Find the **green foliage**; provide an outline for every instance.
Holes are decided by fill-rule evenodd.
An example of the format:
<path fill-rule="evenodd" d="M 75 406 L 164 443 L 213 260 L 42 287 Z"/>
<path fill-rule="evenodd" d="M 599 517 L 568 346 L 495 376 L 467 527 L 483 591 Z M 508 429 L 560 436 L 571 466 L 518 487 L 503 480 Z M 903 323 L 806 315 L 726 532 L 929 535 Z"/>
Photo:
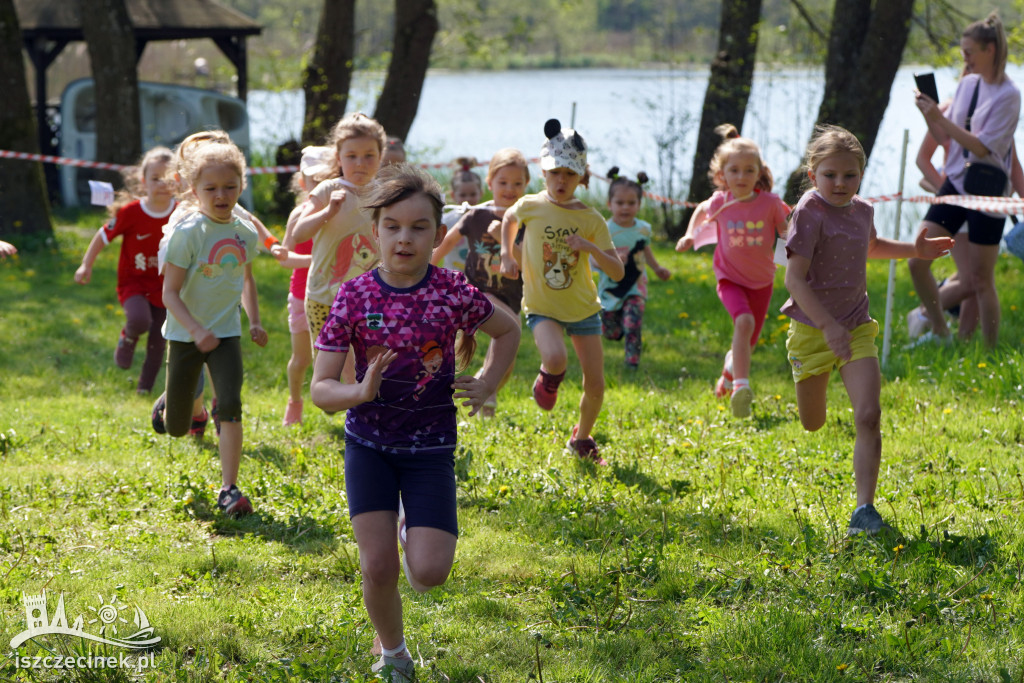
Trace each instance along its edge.
<path fill-rule="evenodd" d="M 774 314 L 785 297 L 779 276 L 769 318 L 753 360 L 754 414 L 750 420 L 734 420 L 710 392 L 732 329 L 718 299 L 708 253 L 681 255 L 657 244 L 657 258 L 674 272 L 669 282 L 652 281 L 644 326 L 645 351 L 638 373 L 623 368 L 621 345 L 606 342 L 606 396 L 595 436 L 611 465 L 599 469 L 575 460 L 563 449 L 580 400 L 578 364 L 573 360 L 554 412 L 541 412 L 529 396 L 539 357 L 528 334 L 493 421 L 461 416 L 456 466 L 461 534 L 453 572 L 445 586 L 420 596 L 402 585 L 406 631 L 423 681 L 659 681 L 1020 680 L 1024 565 L 1024 427 L 1019 406 L 1024 374 L 1024 278 L 1019 260 L 1003 255 L 996 266 L 1003 302 L 1003 347 L 991 352 L 975 344 L 901 351 L 907 336 L 899 323 L 881 394 L 884 454 L 876 506 L 903 534 L 895 539 L 845 539 L 845 526 L 855 501 L 850 459 L 855 429 L 842 382 L 835 376 L 828 392 L 830 419 L 816 434 L 800 428 L 784 347 L 787 322 Z M 245 343 L 245 447 L 239 482 L 257 509 L 249 519 L 229 520 L 214 511 L 220 470 L 213 430 L 203 442 L 157 436 L 148 425 L 152 398 L 134 395 L 132 373 L 117 369 L 109 359 L 123 319 L 114 294 L 117 249 L 101 252 L 90 286 L 75 286 L 70 277 L 98 222 L 83 217 L 79 228 L 59 229 L 59 252 L 23 255 L 0 264 L 3 287 L 0 369 L 0 627 L 9 637 L 25 628 L 22 592 L 64 593 L 70 617 L 103 596 L 141 605 L 162 640 L 149 681 L 369 681 L 373 633 L 362 604 L 358 557 L 346 508 L 341 416 L 326 417 L 307 402 L 304 424 L 282 428 L 289 343 L 284 311 L 288 273 L 264 255 L 255 263 L 263 321 L 272 339 L 264 350 Z M 874 314 L 881 319 L 888 263 L 871 263 L 868 279 Z M 900 265 L 896 298 L 897 318 L 913 304 L 906 268 Z M 5 657 L 0 673 L 7 680 L 67 680 L 19 669 Z M 25 645 L 25 653 L 78 648 L 78 644 L 50 637 Z M 76 680 L 137 680 L 114 674 Z M 953 264 L 944 259 L 934 269 L 945 275 Z"/>

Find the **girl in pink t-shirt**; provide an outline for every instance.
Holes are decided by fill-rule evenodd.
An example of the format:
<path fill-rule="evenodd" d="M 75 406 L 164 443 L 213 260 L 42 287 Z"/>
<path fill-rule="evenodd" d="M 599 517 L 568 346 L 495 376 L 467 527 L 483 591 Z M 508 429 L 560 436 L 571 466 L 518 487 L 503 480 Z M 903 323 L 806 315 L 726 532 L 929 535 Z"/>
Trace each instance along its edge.
<path fill-rule="evenodd" d="M 724 138 L 711 160 L 709 175 L 718 190 L 695 210 L 686 233 L 677 243 L 676 250 L 683 251 L 717 241 L 713 262 L 719 297 L 733 320 L 734 328 L 730 350 L 726 353 L 722 373 L 715 384 L 715 395 L 720 398 L 729 395 L 732 412 L 737 418 L 750 416 L 753 396 L 749 380 L 752 349 L 758 339 L 771 299 L 775 270 L 773 256 L 776 235 L 784 237 L 789 209 L 778 196 L 770 192 L 774 182 L 755 142 L 741 137 L 733 124 L 724 124 L 715 129 Z"/>
<path fill-rule="evenodd" d="M 796 388 L 797 405 L 802 425 L 809 431 L 819 430 L 826 420 L 828 384 L 833 368 L 838 368 L 852 405 L 856 435 L 853 458 L 857 503 L 848 526 L 848 534 L 874 534 L 890 528 L 873 506 L 881 458 L 880 407 L 881 377 L 875 341 L 879 325 L 870 317 L 866 284 L 866 259 L 871 258 L 893 259 L 913 257 L 932 260 L 953 247 L 952 237 L 926 238 L 927 228 L 922 226 L 914 244 L 878 237 L 874 229 L 872 205 L 857 195 L 866 162 L 865 152 L 854 134 L 835 126 L 819 126 L 806 152 L 806 167 L 814 189 L 804 194 L 794 209 L 786 245 L 787 261 L 785 284 L 791 296 L 781 310 L 791 319 L 786 348 Z"/>

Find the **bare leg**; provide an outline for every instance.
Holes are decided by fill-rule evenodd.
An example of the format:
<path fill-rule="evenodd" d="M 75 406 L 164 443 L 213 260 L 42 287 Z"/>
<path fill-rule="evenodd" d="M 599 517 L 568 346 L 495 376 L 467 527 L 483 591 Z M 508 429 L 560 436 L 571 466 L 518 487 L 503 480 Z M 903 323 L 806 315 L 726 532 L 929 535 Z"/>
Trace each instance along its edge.
<path fill-rule="evenodd" d="M 398 586 L 400 564 L 397 539 L 397 513 L 392 511 L 374 511 L 356 515 L 351 521 L 354 534 L 358 545 L 362 578 L 364 603 L 371 621 L 383 647 L 391 649 L 398 647 L 403 638 L 402 604 Z"/>
<path fill-rule="evenodd" d="M 226 489 L 237 483 L 239 469 L 242 450 L 243 436 L 242 422 L 222 421 L 219 439 L 219 449 L 222 471 L 222 480 L 223 488 Z"/>
<path fill-rule="evenodd" d="M 994 273 L 995 265 L 998 258 L 999 245 L 981 245 L 971 243 L 969 247 L 970 261 L 970 284 L 976 295 L 978 304 L 978 313 L 981 330 L 985 342 L 988 347 L 993 347 L 997 344 L 1000 321 L 1000 308 Z M 961 332 L 961 339 L 965 338 Z"/>
<path fill-rule="evenodd" d="M 305 379 L 305 374 L 311 363 L 312 357 L 310 335 L 308 331 L 291 334 L 291 345 L 292 353 L 287 366 L 287 376 L 290 400 L 297 402 L 302 400 L 302 390 Z"/>
<path fill-rule="evenodd" d="M 583 391 L 579 406 L 580 415 L 576 440 L 588 439 L 602 407 L 605 386 L 603 370 L 603 349 L 601 335 L 575 335 L 571 337 L 574 348 L 581 364 L 583 379 Z"/>
<path fill-rule="evenodd" d="M 839 370 L 853 407 L 856 432 L 853 460 L 853 465 L 857 491 L 857 506 L 873 502 L 876 489 L 881 458 L 880 407 L 880 391 L 881 377 L 877 358 L 862 358 L 845 365 Z"/>
<path fill-rule="evenodd" d="M 737 317 L 734 322 L 734 328 L 732 340 L 732 352 L 733 374 L 734 379 L 747 379 L 750 375 L 752 349 L 750 340 L 754 330 L 755 324 L 754 317 L 750 314 L 745 313 Z"/>
<path fill-rule="evenodd" d="M 932 260 L 912 258 L 908 260 L 908 265 L 915 289 L 935 334 L 942 337 L 948 337 L 950 332 L 940 309 L 938 288 L 931 270 Z M 927 226 L 927 237 L 934 237 L 948 235 L 948 231 L 939 224 L 928 221 L 924 221 L 922 225 Z"/>
<path fill-rule="evenodd" d="M 449 532 L 431 527 L 418 526 L 407 528 L 407 541 L 405 545 L 406 563 L 411 574 L 411 583 L 420 593 L 445 583 L 452 567 L 457 541 L 457 537 Z"/>
<path fill-rule="evenodd" d="M 565 372 L 567 366 L 568 358 L 561 325 L 551 320 L 543 320 L 533 328 L 533 336 L 541 358 L 542 369 L 547 373 L 557 375 Z"/>
<path fill-rule="evenodd" d="M 814 375 L 796 383 L 797 406 L 802 426 L 808 431 L 816 431 L 824 425 L 827 414 L 827 388 L 831 373 L 823 373 L 819 375 Z"/>

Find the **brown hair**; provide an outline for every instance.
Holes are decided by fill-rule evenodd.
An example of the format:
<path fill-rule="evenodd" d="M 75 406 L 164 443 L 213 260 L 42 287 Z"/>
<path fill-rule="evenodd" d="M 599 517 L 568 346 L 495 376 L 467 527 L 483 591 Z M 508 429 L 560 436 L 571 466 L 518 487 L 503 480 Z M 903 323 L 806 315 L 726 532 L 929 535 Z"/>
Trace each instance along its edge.
<path fill-rule="evenodd" d="M 741 137 L 738 130 L 733 124 L 725 123 L 716 127 L 713 131 L 721 137 L 722 141 L 716 149 L 709 165 L 708 175 L 713 185 L 720 190 L 727 189 L 722 174 L 730 156 L 737 153 L 745 153 L 752 154 L 757 157 L 760 173 L 755 185 L 755 190 L 762 191 L 771 191 L 773 184 L 773 177 L 771 171 L 762 158 L 759 147 L 753 141 L 748 138 Z"/>
<path fill-rule="evenodd" d="M 643 197 L 643 185 L 649 181 L 649 178 L 644 171 L 640 171 L 635 180 L 619 174 L 619 167 L 613 166 L 607 173 L 607 177 L 611 180 L 608 193 L 608 201 L 611 202 L 614 196 L 615 192 L 618 188 L 626 188 L 634 191 L 637 195 L 638 201 L 642 201 Z"/>
<path fill-rule="evenodd" d="M 107 209 L 110 216 L 115 217 L 118 211 L 125 206 L 144 194 L 142 186 L 148 169 L 155 163 L 164 163 L 170 165 L 173 160 L 173 152 L 165 147 L 159 146 L 151 149 L 144 154 L 136 165 L 130 166 L 121 171 L 124 181 L 124 187 L 116 193 L 114 201 Z"/>
<path fill-rule="evenodd" d="M 512 148 L 503 148 L 495 153 L 490 159 L 486 176 L 486 183 L 490 184 L 498 172 L 504 168 L 510 166 L 521 168 L 524 173 L 525 182 L 528 183 L 530 179 L 528 164 L 523 154 L 518 149 Z"/>
<path fill-rule="evenodd" d="M 362 208 L 372 210 L 372 217 L 375 224 L 379 221 L 382 209 L 386 208 L 415 196 L 422 195 L 428 199 L 432 208 L 432 216 L 436 228 L 443 228 L 442 215 L 444 205 L 441 188 L 432 176 L 406 163 L 397 163 L 382 168 L 362 203 Z M 476 349 L 475 335 L 462 335 L 458 337 L 455 344 L 457 367 L 460 371 L 466 368 L 471 361 Z"/>
<path fill-rule="evenodd" d="M 378 151 L 381 156 L 388 139 L 383 126 L 374 119 L 360 112 L 355 112 L 345 116 L 336 123 L 328 137 L 326 145 L 332 149 L 332 156 L 329 170 L 319 174 L 314 179 L 318 182 L 334 177 L 341 177 L 340 159 L 338 153 L 341 146 L 348 140 L 363 137 L 374 140 L 377 144 Z"/>
<path fill-rule="evenodd" d="M 1008 52 L 1007 40 L 1005 29 L 997 10 L 993 10 L 985 19 L 974 22 L 966 27 L 962 34 L 962 38 L 967 38 L 983 46 L 994 45 L 994 53 L 995 81 L 1001 83 L 1005 78 L 1005 69 Z"/>
<path fill-rule="evenodd" d="M 852 153 L 857 159 L 862 173 L 866 166 L 866 155 L 860 142 L 854 135 L 845 129 L 838 126 L 827 124 L 822 124 L 815 127 L 815 132 L 808 146 L 805 157 L 806 169 L 813 172 L 826 157 L 841 153 Z"/>
<path fill-rule="evenodd" d="M 475 184 L 481 191 L 483 185 L 480 176 L 471 170 L 471 169 L 479 164 L 474 157 L 458 157 L 452 162 L 456 169 L 452 177 L 451 184 L 453 192 L 457 190 L 457 186 L 464 183 Z"/>

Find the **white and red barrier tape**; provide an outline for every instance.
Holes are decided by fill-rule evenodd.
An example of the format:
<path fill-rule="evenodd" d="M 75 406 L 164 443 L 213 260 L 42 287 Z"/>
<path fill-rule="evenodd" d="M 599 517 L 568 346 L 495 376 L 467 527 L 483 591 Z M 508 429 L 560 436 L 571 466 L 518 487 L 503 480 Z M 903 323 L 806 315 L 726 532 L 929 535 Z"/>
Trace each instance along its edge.
<path fill-rule="evenodd" d="M 968 195 L 948 195 L 937 197 L 930 195 L 902 197 L 904 201 L 915 203 L 940 204 L 951 204 L 963 207 L 968 209 L 1008 215 L 1024 213 L 1024 198 L 1016 197 L 988 197 Z M 125 165 L 54 156 L 4 150 L 0 150 L 0 157 L 78 167 L 108 170 L 120 170 L 130 167 Z M 298 165 L 248 167 L 247 172 L 252 175 L 295 173 L 300 169 Z M 690 208 L 697 207 L 696 203 L 678 200 L 644 191 L 644 196 L 659 203 Z M 901 193 L 895 193 L 866 198 L 870 203 L 884 203 L 901 199 Z M 419 164 L 424 168 L 438 169 L 452 167 L 451 163 Z M 591 173 L 593 177 L 609 183 L 610 179 Z M 478 167 L 487 165 L 487 161 L 478 163 Z M 531 163 L 538 163 L 538 159 L 531 159 Z"/>

